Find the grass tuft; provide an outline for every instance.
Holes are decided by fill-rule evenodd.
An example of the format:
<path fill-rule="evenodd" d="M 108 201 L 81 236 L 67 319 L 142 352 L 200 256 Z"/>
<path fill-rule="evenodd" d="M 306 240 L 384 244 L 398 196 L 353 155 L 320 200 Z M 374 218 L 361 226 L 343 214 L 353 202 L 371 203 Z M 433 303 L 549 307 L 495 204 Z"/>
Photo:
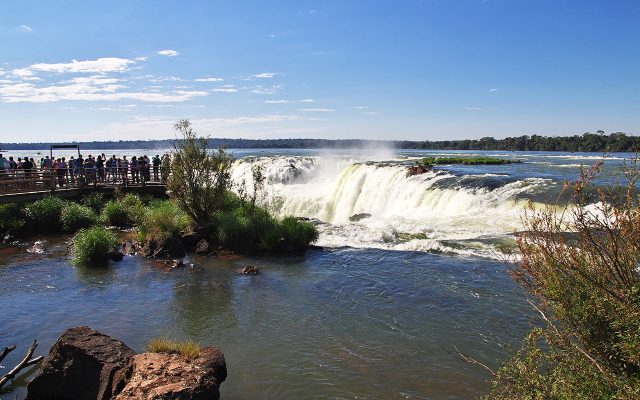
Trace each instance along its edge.
<path fill-rule="evenodd" d="M 181 342 L 164 337 L 158 337 L 151 340 L 146 347 L 147 352 L 158 353 L 179 354 L 188 359 L 193 359 L 199 356 L 201 348 L 197 342 L 190 340 L 186 340 Z"/>
<path fill-rule="evenodd" d="M 109 230 L 103 227 L 95 226 L 95 227 L 80 230 L 72 239 L 72 262 L 77 265 L 92 262 L 103 262 L 107 260 L 110 252 L 114 251 L 118 244 L 117 236 Z"/>
<path fill-rule="evenodd" d="M 66 202 L 59 198 L 54 196 L 50 196 L 39 200 L 25 206 L 25 212 L 31 225 L 40 231 L 51 232 L 61 229 L 61 214 Z"/>
<path fill-rule="evenodd" d="M 91 227 L 97 220 L 97 215 L 90 207 L 71 202 L 66 205 L 62 210 L 61 215 L 61 221 L 64 232 L 75 232 L 81 229 Z"/>

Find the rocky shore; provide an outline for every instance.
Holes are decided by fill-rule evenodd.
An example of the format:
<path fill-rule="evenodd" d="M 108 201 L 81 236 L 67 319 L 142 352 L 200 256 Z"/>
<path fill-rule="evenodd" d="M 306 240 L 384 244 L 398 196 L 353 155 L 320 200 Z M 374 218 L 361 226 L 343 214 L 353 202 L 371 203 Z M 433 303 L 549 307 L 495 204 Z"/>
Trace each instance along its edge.
<path fill-rule="evenodd" d="M 41 365 L 36 377 L 28 384 L 27 400 L 104 400 L 147 399 L 162 400 L 166 399 L 203 400 L 219 399 L 219 388 L 227 375 L 225 357 L 219 349 L 211 347 L 203 347 L 195 358 L 189 359 L 179 354 L 161 353 L 147 353 L 137 354 L 122 342 L 87 327 L 74 327 L 66 330 L 55 343 Z"/>

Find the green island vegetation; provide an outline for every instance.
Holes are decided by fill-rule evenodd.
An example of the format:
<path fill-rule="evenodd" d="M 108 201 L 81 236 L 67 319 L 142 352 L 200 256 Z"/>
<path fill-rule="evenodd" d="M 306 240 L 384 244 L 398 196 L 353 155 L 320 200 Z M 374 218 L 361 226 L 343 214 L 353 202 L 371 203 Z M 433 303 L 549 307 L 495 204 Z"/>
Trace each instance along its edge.
<path fill-rule="evenodd" d="M 437 156 L 433 157 L 426 157 L 421 160 L 422 164 L 427 166 L 436 165 L 454 164 L 471 165 L 498 165 L 515 163 L 519 163 L 522 161 L 516 160 L 504 159 L 492 157 L 480 156 L 458 157 L 440 157 Z"/>
<path fill-rule="evenodd" d="M 158 337 L 151 340 L 146 346 L 146 351 L 153 353 L 161 353 L 178 354 L 188 359 L 194 359 L 200 354 L 201 346 L 196 342 L 191 340 L 179 341 L 170 339 L 166 337 Z"/>
<path fill-rule="evenodd" d="M 110 200 L 100 193 L 87 194 L 78 202 L 51 196 L 20 206 L 14 204 L 0 205 L 0 233 L 17 237 L 24 236 L 24 226 L 34 227 L 27 233 L 76 233 L 72 241 L 72 262 L 78 264 L 106 260 L 111 252 L 116 250 L 118 243 L 117 236 L 106 227 L 124 228 L 133 226 L 137 231 L 137 239 L 141 243 L 152 241 L 163 242 L 169 239 L 178 240 L 185 234 L 194 234 L 207 239 L 211 245 L 234 251 L 253 254 L 272 253 L 295 253 L 305 251 L 318 237 L 318 231 L 313 224 L 293 217 L 277 218 L 266 209 L 257 205 L 256 200 L 262 186 L 263 178 L 259 170 L 254 171 L 253 191 L 251 197 L 243 190 L 239 195 L 231 191 L 230 170 L 232 158 L 222 149 L 212 153 L 206 147 L 206 139 L 198 138 L 191 128 L 189 121 L 184 120 L 176 123 L 176 130 L 183 135 L 183 140 L 176 143 L 174 158 L 173 173 L 168 182 L 168 198 L 161 199 L 117 192 Z"/>
<path fill-rule="evenodd" d="M 601 164 L 582 171 L 580 180 L 573 186 L 572 201 L 559 209 L 551 204 L 540 211 L 530 207 L 525 218 L 525 233 L 518 236 L 517 244 L 522 257 L 511 270 L 512 276 L 525 291 L 527 299 L 541 320 L 525 338 L 521 349 L 504 363 L 494 374 L 494 384 L 486 399 L 639 399 L 640 393 L 640 208 L 635 187 L 640 175 L 636 159 L 627 168 L 628 185 L 605 190 L 596 187 L 593 183 Z M 584 209 L 588 204 L 598 204 L 597 209 Z"/>
<path fill-rule="evenodd" d="M 243 139 L 213 138 L 207 139 L 207 147 L 212 148 L 256 149 L 267 148 L 297 148 L 301 149 L 324 148 L 344 149 L 348 148 L 377 147 L 388 147 L 400 149 L 445 150 L 493 150 L 516 151 L 558 151 L 581 152 L 634 152 L 640 149 L 640 137 L 631 136 L 623 132 L 615 132 L 608 135 L 601 131 L 595 133 L 587 132 L 581 135 L 563 136 L 524 135 L 499 139 L 488 137 L 477 139 L 437 141 L 394 141 L 351 139 L 304 139 L 300 138 L 284 139 Z M 59 144 L 78 144 L 82 147 L 98 150 L 127 149 L 161 149 L 173 147 L 174 139 L 160 140 L 65 142 Z M 49 148 L 49 143 L 0 143 L 0 148 L 4 150 L 40 150 Z"/>

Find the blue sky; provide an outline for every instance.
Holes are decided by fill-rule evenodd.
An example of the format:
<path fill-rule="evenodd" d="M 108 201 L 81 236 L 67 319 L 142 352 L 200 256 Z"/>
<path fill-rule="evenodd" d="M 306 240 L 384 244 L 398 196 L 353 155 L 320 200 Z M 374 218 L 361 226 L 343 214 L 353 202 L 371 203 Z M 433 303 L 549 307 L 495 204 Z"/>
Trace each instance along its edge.
<path fill-rule="evenodd" d="M 306 137 L 432 140 L 510 136 L 526 134 L 564 135 L 595 131 L 640 133 L 640 1 L 538 0 L 257 1 L 19 1 L 3 1 L 0 26 L 0 142 L 172 138 L 172 122 L 189 117 L 200 133 L 220 137 L 267 138 Z"/>

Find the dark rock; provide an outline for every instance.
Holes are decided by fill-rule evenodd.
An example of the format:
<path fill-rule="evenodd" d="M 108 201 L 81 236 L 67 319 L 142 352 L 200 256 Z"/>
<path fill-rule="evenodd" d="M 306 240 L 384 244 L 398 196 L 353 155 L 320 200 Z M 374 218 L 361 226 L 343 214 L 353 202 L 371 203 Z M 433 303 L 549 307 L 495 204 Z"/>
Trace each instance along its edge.
<path fill-rule="evenodd" d="M 202 239 L 197 243 L 196 250 L 196 254 L 199 255 L 208 255 L 211 253 L 209 243 L 206 239 Z"/>
<path fill-rule="evenodd" d="M 421 174 L 428 172 L 432 170 L 432 167 L 429 165 L 416 165 L 408 168 L 407 173 L 407 177 L 411 176 Z"/>
<path fill-rule="evenodd" d="M 186 360 L 183 356 L 176 354 L 154 353 L 146 353 L 133 356 L 127 369 L 128 381 L 114 400 L 153 399 L 166 399 L 215 400 L 219 399 L 219 386 L 227 377 L 226 361 L 223 354 L 218 349 L 210 347 L 201 348 L 199 356 L 191 360 Z"/>
<path fill-rule="evenodd" d="M 108 400 L 117 393 L 118 389 L 123 387 L 125 375 L 121 371 L 129 362 L 134 353 L 130 348 L 120 341 L 100 333 L 87 327 L 77 327 L 66 330 L 52 347 L 48 355 L 44 360 L 35 378 L 27 385 L 27 400 L 51 399 L 66 400 L 83 400 L 87 399 Z"/>
<path fill-rule="evenodd" d="M 350 217 L 349 216 L 349 221 L 353 222 L 357 222 L 364 219 L 372 217 L 371 216 L 371 214 L 367 213 L 358 213 L 360 214 L 355 214 Z"/>
<path fill-rule="evenodd" d="M 137 241 L 133 240 L 127 240 L 121 243 L 121 252 L 127 255 L 135 255 L 139 247 L 139 245 Z"/>
<path fill-rule="evenodd" d="M 254 266 L 246 266 L 242 269 L 242 273 L 245 275 L 257 275 L 259 272 L 259 268 Z"/>
<path fill-rule="evenodd" d="M 314 245 L 310 245 L 309 244 L 308 249 L 313 250 L 320 250 L 320 251 L 324 250 L 324 247 L 322 246 Z"/>
<path fill-rule="evenodd" d="M 142 250 L 143 256 L 150 258 L 183 258 L 186 254 L 185 248 L 179 239 L 170 237 L 165 239 L 147 239 Z"/>
<path fill-rule="evenodd" d="M 118 251 L 113 251 L 108 253 L 108 258 L 114 261 L 120 261 L 124 258 L 124 254 L 122 252 Z"/>
<path fill-rule="evenodd" d="M 46 249 L 43 242 L 41 241 L 36 241 L 32 246 L 27 249 L 27 252 L 37 254 L 44 254 L 46 251 Z"/>
<path fill-rule="evenodd" d="M 171 269 L 178 269 L 183 268 L 189 264 L 185 264 L 182 259 L 176 259 L 174 260 L 169 260 L 165 262 L 165 266 Z"/>

